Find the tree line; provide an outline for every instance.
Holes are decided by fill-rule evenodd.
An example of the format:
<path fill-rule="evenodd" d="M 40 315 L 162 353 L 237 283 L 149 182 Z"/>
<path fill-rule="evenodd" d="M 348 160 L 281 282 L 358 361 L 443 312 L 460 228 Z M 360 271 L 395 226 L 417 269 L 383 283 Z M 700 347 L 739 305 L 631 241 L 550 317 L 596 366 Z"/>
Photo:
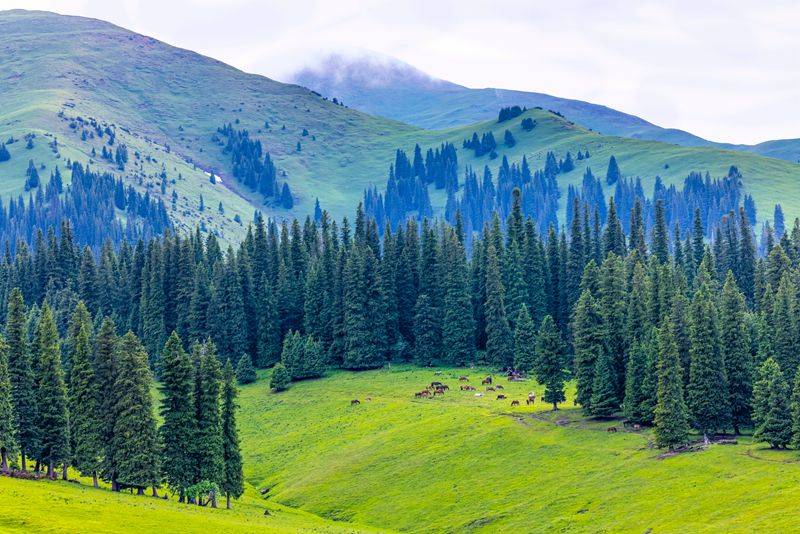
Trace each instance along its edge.
<path fill-rule="evenodd" d="M 28 459 L 35 460 L 35 477 L 44 466 L 48 477 L 55 478 L 58 468 L 66 481 L 69 465 L 91 479 L 96 488 L 100 478 L 110 483 L 112 492 L 130 488 L 142 495 L 148 486 L 156 497 L 158 487 L 165 485 L 179 495 L 179 501 L 216 506 L 217 493 L 225 493 L 228 506 L 243 493 L 242 464 L 235 414 L 236 385 L 230 360 L 223 367 L 212 342 L 194 343 L 188 353 L 174 331 L 163 346 L 159 360 L 162 425 L 157 427 L 151 390 L 153 379 L 146 350 L 136 335 L 129 331 L 121 337 L 112 317 L 97 315 L 93 318 L 82 300 L 75 306 L 63 338 L 59 333 L 53 310 L 48 302 L 26 308 L 21 289 L 14 287 L 9 296 L 4 337 L 0 338 L 0 449 L 3 473 L 8 474 L 10 465 L 18 465 L 22 476 L 28 474 Z"/>

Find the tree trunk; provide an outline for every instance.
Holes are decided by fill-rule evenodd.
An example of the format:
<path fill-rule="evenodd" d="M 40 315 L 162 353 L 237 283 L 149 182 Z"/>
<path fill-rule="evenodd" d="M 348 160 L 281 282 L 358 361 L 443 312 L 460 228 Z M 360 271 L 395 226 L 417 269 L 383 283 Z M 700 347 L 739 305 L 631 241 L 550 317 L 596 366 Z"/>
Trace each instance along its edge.
<path fill-rule="evenodd" d="M 26 451 L 23 449 L 21 452 L 21 466 L 22 472 L 26 472 L 27 465 L 26 460 Z"/>
<path fill-rule="evenodd" d="M 185 495 L 184 490 L 182 487 L 179 491 L 179 503 L 184 503 L 185 499 Z"/>
<path fill-rule="evenodd" d="M 232 508 L 231 503 L 231 498 L 230 493 L 227 493 L 226 496 L 226 507 L 227 509 L 231 509 Z"/>
<path fill-rule="evenodd" d="M 557 403 L 554 402 L 553 405 L 553 411 L 557 411 L 558 410 Z"/>
<path fill-rule="evenodd" d="M 40 459 L 37 459 L 35 463 L 35 468 L 34 470 L 37 476 L 39 475 L 41 467 L 41 464 Z"/>
<path fill-rule="evenodd" d="M 115 492 L 119 492 L 120 490 L 119 485 L 116 478 L 116 475 L 112 475 L 111 486 L 111 490 Z"/>
<path fill-rule="evenodd" d="M 62 480 L 67 481 L 68 479 L 68 467 L 66 462 L 65 461 L 62 465 Z"/>
<path fill-rule="evenodd" d="M 217 501 L 216 492 L 212 491 L 209 496 L 210 498 L 209 500 L 212 508 L 217 508 Z"/>
<path fill-rule="evenodd" d="M 144 495 L 144 488 L 140 486 L 141 487 L 137 487 L 137 495 Z"/>
<path fill-rule="evenodd" d="M 95 488 L 99 488 L 98 477 L 97 472 L 95 469 L 92 474 L 93 480 L 93 487 Z"/>
<path fill-rule="evenodd" d="M 47 475 L 49 479 L 55 480 L 56 476 L 55 475 L 54 463 L 53 463 L 52 459 L 48 462 L 48 466 Z"/>
<path fill-rule="evenodd" d="M 158 496 L 157 488 L 154 484 L 152 487 L 152 497 L 153 497 L 157 498 Z"/>

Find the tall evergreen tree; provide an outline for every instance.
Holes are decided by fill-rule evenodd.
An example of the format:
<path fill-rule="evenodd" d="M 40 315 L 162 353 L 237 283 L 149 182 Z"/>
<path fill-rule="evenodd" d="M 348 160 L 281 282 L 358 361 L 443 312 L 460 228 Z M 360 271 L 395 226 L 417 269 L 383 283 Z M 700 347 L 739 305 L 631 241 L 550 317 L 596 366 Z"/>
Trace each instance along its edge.
<path fill-rule="evenodd" d="M 195 344 L 193 348 L 193 357 L 195 361 L 195 418 L 197 431 L 195 435 L 194 452 L 196 471 L 196 482 L 207 481 L 219 485 L 224 478 L 223 447 L 221 429 L 220 403 L 221 369 L 214 344 L 209 340 L 202 344 Z M 216 506 L 213 500 L 211 506 Z"/>
<path fill-rule="evenodd" d="M 100 431 L 99 392 L 92 361 L 91 331 L 92 325 L 87 321 L 80 325 L 72 350 L 72 365 L 70 375 L 69 392 L 70 435 L 72 442 L 72 463 L 82 474 L 92 477 L 94 486 L 98 488 L 98 475 L 101 465 L 103 448 Z"/>
<path fill-rule="evenodd" d="M 165 343 L 161 360 L 162 364 L 162 374 L 159 386 L 162 396 L 160 411 L 163 422 L 159 430 L 160 440 L 162 448 L 161 462 L 165 482 L 178 494 L 180 502 L 184 502 L 187 488 L 194 483 L 194 458 L 192 454 L 192 446 L 196 431 L 194 392 L 194 366 L 190 357 L 183 348 L 181 339 L 174 330 Z"/>
<path fill-rule="evenodd" d="M 770 357 L 761 365 L 753 390 L 753 421 L 755 425 L 753 440 L 768 442 L 772 448 L 784 448 L 792 441 L 792 423 L 790 407 L 790 394 L 788 385 L 780 368 L 775 359 Z"/>
<path fill-rule="evenodd" d="M 601 315 L 596 302 L 589 288 L 583 290 L 575 309 L 572 326 L 573 339 L 574 364 L 576 383 L 576 402 L 581 405 L 586 412 L 591 412 L 592 389 L 595 375 L 595 367 L 598 356 L 604 349 Z"/>
<path fill-rule="evenodd" d="M 224 368 L 223 377 L 221 425 L 222 439 L 222 452 L 224 467 L 224 476 L 220 485 L 220 489 L 226 496 L 226 508 L 231 509 L 231 497 L 239 498 L 244 492 L 242 465 L 242 459 L 236 421 L 236 399 L 237 393 L 233 368 L 229 360 Z"/>
<path fill-rule="evenodd" d="M 749 424 L 750 420 L 752 389 L 751 377 L 753 372 L 751 364 L 747 328 L 745 322 L 745 301 L 744 297 L 737 287 L 732 272 L 728 271 L 721 295 L 719 307 L 720 313 L 720 349 L 726 372 L 731 420 L 735 433 L 739 433 L 741 426 Z"/>
<path fill-rule="evenodd" d="M 687 409 L 683 397 L 683 381 L 680 361 L 674 335 L 674 327 L 666 318 L 659 329 L 658 372 L 657 402 L 654 412 L 654 433 L 658 447 L 667 447 L 671 450 L 687 442 L 689 430 Z"/>
<path fill-rule="evenodd" d="M 504 300 L 505 296 L 496 249 L 490 244 L 487 251 L 485 316 L 486 320 L 486 359 L 488 363 L 503 367 L 510 366 L 513 362 L 513 339 L 506 313 Z"/>
<path fill-rule="evenodd" d="M 19 446 L 22 471 L 26 470 L 27 457 L 38 453 L 39 447 L 39 441 L 36 391 L 35 390 L 36 378 L 33 370 L 28 340 L 26 312 L 21 289 L 14 287 L 9 298 L 6 321 L 6 341 L 8 345 L 8 364 L 14 410 L 14 426 L 16 439 Z"/>
<path fill-rule="evenodd" d="M 159 482 L 160 467 L 157 429 L 151 392 L 152 376 L 148 367 L 147 355 L 140 341 L 131 331 L 120 339 L 119 351 L 116 361 L 116 378 L 114 386 L 114 398 L 113 461 L 116 471 L 116 481 L 120 486 L 136 488 L 139 494 L 143 494 L 145 488 L 152 485 L 154 493 Z"/>
<path fill-rule="evenodd" d="M 0 336 L 0 469 L 4 475 L 8 472 L 8 457 L 15 458 L 17 453 L 18 447 L 16 437 L 15 421 L 12 389 L 8 365 L 8 346 L 2 336 Z"/>
<path fill-rule="evenodd" d="M 515 322 L 514 347 L 514 369 L 527 373 L 533 372 L 536 367 L 536 330 L 530 315 L 524 303 Z"/>
<path fill-rule="evenodd" d="M 55 478 L 55 467 L 64 462 L 63 475 L 66 478 L 66 462 L 70 459 L 69 419 L 67 391 L 61 366 L 61 354 L 58 333 L 52 311 L 49 305 L 45 303 L 36 330 L 36 349 L 40 372 L 37 389 L 38 423 L 40 439 L 41 459 L 47 465 L 49 478 Z"/>
<path fill-rule="evenodd" d="M 566 398 L 564 389 L 565 375 L 563 361 L 564 345 L 552 316 L 547 315 L 543 320 L 539 331 L 535 350 L 537 357 L 536 372 L 537 380 L 545 386 L 544 401 L 553 405 L 553 410 L 557 410 L 559 402 L 564 402 Z"/>
<path fill-rule="evenodd" d="M 110 317 L 105 317 L 97 334 L 95 345 L 95 360 L 94 365 L 95 375 L 98 391 L 98 399 L 100 440 L 104 448 L 102 456 L 103 460 L 101 474 L 104 479 L 110 482 L 113 490 L 118 490 L 118 471 L 115 463 L 114 444 L 114 431 L 117 413 L 116 406 L 116 401 L 118 394 L 116 390 L 116 381 L 119 374 L 116 327 L 114 322 Z"/>

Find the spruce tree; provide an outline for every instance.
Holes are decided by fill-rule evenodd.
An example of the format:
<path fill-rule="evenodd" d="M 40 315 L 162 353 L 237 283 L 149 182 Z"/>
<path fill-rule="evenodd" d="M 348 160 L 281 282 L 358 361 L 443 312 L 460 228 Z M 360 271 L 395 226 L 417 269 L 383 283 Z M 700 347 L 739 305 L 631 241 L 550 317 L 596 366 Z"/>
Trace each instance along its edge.
<path fill-rule="evenodd" d="M 673 325 L 665 318 L 658 333 L 659 343 L 657 372 L 658 376 L 657 400 L 654 412 L 654 432 L 657 446 L 672 449 L 687 442 L 689 430 L 687 409 L 683 397 L 683 383 L 681 365 L 675 340 Z"/>
<path fill-rule="evenodd" d="M 12 389 L 8 365 L 8 346 L 2 336 L 0 336 L 0 469 L 4 475 L 8 473 L 8 459 L 16 457 L 18 446 L 16 438 L 15 420 Z"/>
<path fill-rule="evenodd" d="M 768 442 L 772 448 L 785 448 L 792 440 L 792 422 L 790 406 L 790 394 L 788 385 L 778 364 L 774 358 L 770 357 L 761 365 L 753 390 L 753 421 L 755 425 L 755 430 L 753 436 L 754 441 Z"/>
<path fill-rule="evenodd" d="M 291 378 L 286 368 L 282 362 L 278 362 L 273 368 L 270 383 L 270 388 L 278 392 L 286 389 L 290 383 Z"/>
<path fill-rule="evenodd" d="M 21 467 L 24 472 L 26 468 L 27 457 L 39 453 L 39 438 L 37 422 L 37 404 L 35 387 L 36 379 L 32 366 L 31 356 L 28 340 L 26 312 L 22 294 L 19 288 L 15 286 L 9 298 L 6 321 L 6 341 L 8 345 L 8 364 L 14 410 L 14 427 L 21 458 Z"/>
<path fill-rule="evenodd" d="M 647 350 L 642 342 L 637 341 L 632 347 L 629 353 L 626 372 L 625 389 L 625 396 L 622 405 L 623 414 L 627 420 L 639 424 L 643 424 L 648 422 L 648 418 L 643 409 L 646 407 L 645 398 L 646 391 L 643 385 L 646 379 L 648 359 Z"/>
<path fill-rule="evenodd" d="M 450 231 L 445 237 L 444 258 L 446 271 L 444 278 L 444 310 L 442 324 L 442 345 L 443 359 L 450 365 L 462 366 L 474 361 L 475 348 L 473 311 L 469 291 L 468 271 L 465 253 L 454 232 Z"/>
<path fill-rule="evenodd" d="M 420 293 L 415 306 L 414 325 L 413 332 L 415 344 L 414 351 L 414 360 L 417 365 L 424 366 L 429 366 L 434 364 L 438 360 L 440 355 L 437 349 L 440 343 L 437 333 L 438 320 L 435 310 L 431 304 L 431 299 L 427 293 Z"/>
<path fill-rule="evenodd" d="M 220 485 L 220 490 L 226 494 L 226 508 L 231 509 L 231 497 L 238 498 L 242 495 L 244 490 L 242 466 L 242 459 L 236 421 L 236 398 L 237 394 L 234 371 L 230 361 L 228 361 L 223 373 L 222 408 L 222 452 L 224 467 L 224 476 Z"/>
<path fill-rule="evenodd" d="M 49 478 L 55 478 L 55 466 L 70 459 L 69 419 L 67 391 L 61 366 L 61 354 L 58 333 L 50 305 L 44 304 L 36 330 L 36 351 L 38 358 L 38 368 L 41 373 L 38 378 L 37 399 L 41 457 L 47 466 Z M 62 474 L 66 477 L 66 463 Z"/>
<path fill-rule="evenodd" d="M 252 364 L 252 360 L 249 354 L 245 353 L 238 360 L 236 370 L 236 378 L 239 384 L 243 385 L 252 383 L 256 381 L 257 377 L 255 369 Z"/>
<path fill-rule="evenodd" d="M 598 356 L 604 349 L 604 345 L 601 318 L 596 301 L 589 289 L 584 289 L 575 308 L 572 325 L 573 338 L 574 366 L 576 382 L 576 403 L 581 405 L 588 414 L 591 410 L 592 389 L 595 376 L 595 367 Z"/>
<path fill-rule="evenodd" d="M 94 486 L 98 488 L 98 473 L 101 467 L 103 447 L 100 431 L 99 391 L 92 362 L 91 323 L 85 321 L 79 328 L 72 347 L 72 364 L 69 383 L 70 436 L 72 440 L 73 465 L 84 475 L 92 477 Z"/>
<path fill-rule="evenodd" d="M 487 363 L 501 367 L 509 367 L 513 362 L 513 339 L 505 309 L 504 296 L 504 289 L 501 278 L 499 263 L 495 247 L 491 243 L 487 250 L 485 315 L 486 319 L 486 357 Z"/>
<path fill-rule="evenodd" d="M 800 332 L 798 328 L 798 322 L 797 287 L 791 279 L 791 275 L 787 272 L 781 278 L 774 298 L 771 324 L 772 330 L 772 354 L 784 372 L 793 372 L 800 364 L 800 359 L 797 354 L 797 348 L 800 341 Z"/>
<path fill-rule="evenodd" d="M 196 430 L 194 394 L 194 366 L 190 357 L 183 348 L 181 339 L 174 330 L 165 343 L 161 360 L 162 370 L 160 389 L 162 396 L 160 411 L 163 422 L 159 432 L 162 449 L 161 463 L 165 482 L 178 494 L 180 502 L 184 502 L 187 488 L 194 483 L 194 459 L 191 448 Z"/>
<path fill-rule="evenodd" d="M 719 346 L 719 331 L 716 312 L 716 303 L 711 293 L 709 282 L 704 282 L 696 292 L 691 305 L 689 335 L 691 341 L 690 354 L 690 375 L 687 387 L 688 404 L 693 424 L 705 436 L 712 432 L 725 429 L 730 422 L 730 409 L 728 403 L 729 396 L 724 363 Z M 698 282 L 702 279 L 701 274 L 704 270 L 702 266 L 698 271 Z"/>
<path fill-rule="evenodd" d="M 536 330 L 530 315 L 524 303 L 515 322 L 514 347 L 514 369 L 526 373 L 530 373 L 534 371 L 536 367 Z"/>
<path fill-rule="evenodd" d="M 151 393 L 152 377 L 148 365 L 147 355 L 140 341 L 132 332 L 128 332 L 121 340 L 116 361 L 116 378 L 114 386 L 114 398 L 113 461 L 116 471 L 116 480 L 118 484 L 127 487 L 137 488 L 139 494 L 143 494 L 145 487 L 152 486 L 154 490 L 158 486 L 160 470 L 158 438 L 154 409 Z"/>
<path fill-rule="evenodd" d="M 741 426 L 749 424 L 751 408 L 750 402 L 752 397 L 752 369 L 747 330 L 745 322 L 745 301 L 744 297 L 737 287 L 732 272 L 728 271 L 721 295 L 719 307 L 720 311 L 720 349 L 726 372 L 732 425 L 737 435 Z"/>
<path fill-rule="evenodd" d="M 536 375 L 538 382 L 545 385 L 544 401 L 553 405 L 553 411 L 558 409 L 558 403 L 566 400 L 564 389 L 565 376 L 563 364 L 563 357 L 564 345 L 552 316 L 546 315 L 542 322 L 538 335 L 535 352 L 537 356 Z"/>
<path fill-rule="evenodd" d="M 119 372 L 117 362 L 118 356 L 117 347 L 118 341 L 116 333 L 116 326 L 111 318 L 105 317 L 97 334 L 95 345 L 95 358 L 94 367 L 99 399 L 98 406 L 98 413 L 100 436 L 100 440 L 103 445 L 101 476 L 106 480 L 111 482 L 112 490 L 118 490 L 117 477 L 117 469 L 115 464 L 114 443 L 114 432 L 116 417 L 116 381 Z"/>
<path fill-rule="evenodd" d="M 208 481 L 218 485 L 222 482 L 224 474 L 224 466 L 223 462 L 220 406 L 221 372 L 220 363 L 216 353 L 216 348 L 210 340 L 202 344 L 196 344 L 193 349 L 193 356 L 195 360 L 195 418 L 197 431 L 195 435 L 194 452 L 197 469 L 196 482 Z"/>
<path fill-rule="evenodd" d="M 792 427 L 792 441 L 791 443 L 794 448 L 800 448 L 800 369 L 795 374 L 792 391 L 790 409 L 791 407 Z"/>
<path fill-rule="evenodd" d="M 593 416 L 600 417 L 609 417 L 618 411 L 620 402 L 617 393 L 617 374 L 613 356 L 606 350 L 601 350 L 597 356 L 594 374 L 594 379 L 592 387 L 592 396 L 590 402 L 590 412 Z"/>

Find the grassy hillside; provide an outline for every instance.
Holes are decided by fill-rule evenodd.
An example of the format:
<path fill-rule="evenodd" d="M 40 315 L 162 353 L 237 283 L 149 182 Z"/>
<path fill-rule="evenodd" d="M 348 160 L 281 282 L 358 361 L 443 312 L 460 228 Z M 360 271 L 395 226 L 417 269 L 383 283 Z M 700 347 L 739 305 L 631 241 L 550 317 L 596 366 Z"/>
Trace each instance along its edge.
<path fill-rule="evenodd" d="M 260 380 L 241 389 L 239 424 L 245 463 L 246 494 L 231 511 L 203 509 L 147 497 L 119 494 L 70 483 L 0 479 L 0 532 L 23 531 L 75 532 L 79 530 L 152 531 L 167 525 L 173 532 L 366 532 L 376 530 L 423 532 L 712 532 L 795 531 L 800 523 L 794 510 L 800 495 L 800 460 L 796 451 L 773 451 L 745 436 L 734 445 L 712 445 L 703 451 L 669 456 L 653 447 L 650 430 L 628 431 L 617 421 L 586 420 L 572 402 L 574 391 L 568 387 L 568 400 L 557 413 L 541 403 L 542 387 L 532 382 L 512 383 L 498 377 L 507 399 L 497 401 L 493 392 L 477 398 L 473 392 L 460 391 L 458 377 L 467 374 L 475 387 L 488 371 L 481 369 L 426 369 L 398 366 L 380 370 L 356 373 L 337 371 L 323 379 L 296 383 L 283 393 L 270 392 L 267 372 L 260 373 Z M 415 399 L 413 394 L 435 379 L 452 387 L 443 398 Z M 537 393 L 537 403 L 527 407 L 524 400 L 530 390 Z M 511 399 L 521 400 L 521 407 L 510 407 Z M 617 426 L 619 433 L 607 433 L 609 426 Z M 351 406 L 350 400 L 359 398 L 361 405 Z M 266 499 L 256 490 L 267 488 Z"/>
<path fill-rule="evenodd" d="M 509 402 L 458 390 L 457 376 L 468 373 L 474 386 L 485 371 L 457 369 L 436 376 L 433 370 L 401 367 L 371 372 L 354 373 L 338 372 L 326 379 L 295 384 L 282 394 L 269 393 L 264 379 L 242 389 L 240 422 L 246 461 L 245 478 L 256 487 L 269 486 L 272 500 L 326 517 L 417 532 L 646 532 L 713 532 L 791 531 L 800 524 L 794 509 L 800 494 L 800 468 L 796 452 L 774 452 L 745 438 L 736 445 L 712 445 L 708 450 L 661 459 L 649 431 L 608 434 L 606 428 L 620 423 L 586 421 L 572 405 L 572 391 L 564 410 L 553 412 L 539 401 L 532 407 L 511 408 Z M 434 379 L 446 382 L 453 389 L 441 399 L 414 399 L 412 394 Z M 501 378 L 508 399 L 523 399 L 530 389 L 541 395 L 542 388 L 528 383 L 510 383 Z M 350 407 L 352 398 L 359 398 L 363 404 Z"/>
<path fill-rule="evenodd" d="M 174 500 L 169 502 L 158 499 L 115 493 L 66 482 L 32 481 L 0 477 L 0 532 L 44 532 L 63 533 L 86 532 L 154 532 L 167 530 L 175 533 L 224 532 L 260 532 L 292 533 L 296 532 L 337 533 L 372 532 L 371 528 L 336 524 L 303 512 L 264 502 L 254 496 L 248 496 L 242 499 L 233 510 L 217 510 L 177 504 Z M 264 516 L 264 510 L 269 510 L 270 516 Z"/>
<path fill-rule="evenodd" d="M 8 147 L 13 159 L 0 164 L 0 195 L 21 194 L 28 160 L 33 159 L 43 177 L 68 159 L 91 163 L 92 167 L 118 173 L 115 165 L 98 157 L 106 138 L 84 138 L 78 117 L 115 129 L 118 144 L 126 144 L 132 157 L 123 174 L 128 182 L 159 197 L 162 172 L 169 178 L 164 198 L 169 203 L 174 188 L 180 198 L 173 214 L 179 229 L 192 228 L 202 220 L 208 229 L 236 239 L 256 207 L 278 217 L 311 214 L 315 198 L 337 218 L 352 213 L 366 186 L 376 184 L 382 189 L 397 147 L 411 150 L 417 141 L 425 148 L 451 140 L 459 149 L 460 164 L 497 166 L 501 159 L 475 158 L 460 148 L 463 139 L 492 129 L 499 142 L 505 129 L 510 127 L 518 141 L 514 148 L 497 150 L 514 162 L 526 154 L 534 168 L 542 166 L 547 149 L 563 156 L 567 150 L 589 149 L 594 156 L 588 163 L 597 174 L 604 174 L 608 157 L 615 153 L 625 174 L 642 176 L 647 187 L 658 173 L 668 182 L 681 181 L 690 170 L 708 171 L 722 176 L 730 165 L 738 165 L 745 173 L 745 188 L 753 194 L 765 216 L 779 200 L 790 218 L 800 213 L 800 165 L 747 153 L 709 148 L 689 148 L 672 144 L 601 135 L 543 110 L 528 111 L 540 124 L 532 133 L 522 132 L 517 119 L 504 124 L 489 121 L 442 131 L 424 130 L 336 105 L 308 90 L 239 71 L 220 62 L 96 20 L 41 12 L 7 11 L 0 14 L 0 139 L 17 139 Z M 216 128 L 227 122 L 250 131 L 271 153 L 280 172 L 279 181 L 287 180 L 298 200 L 290 213 L 250 192 L 232 177 L 229 158 L 212 139 Z M 582 167 L 560 178 L 561 187 L 580 182 Z M 221 175 L 221 183 L 211 184 L 206 170 Z M 441 193 L 433 193 L 434 204 L 440 207 L 445 203 Z M 32 150 L 26 149 L 25 135 L 35 134 Z M 201 194 L 207 210 L 198 212 Z"/>
<path fill-rule="evenodd" d="M 516 105 L 556 110 L 572 120 L 603 134 L 671 143 L 690 147 L 711 146 L 719 148 L 751 152 L 797 163 L 800 159 L 800 139 L 775 140 L 753 145 L 738 145 L 713 142 L 682 130 L 657 126 L 639 117 L 598 104 L 533 92 L 493 88 L 469 88 L 450 82 L 434 78 L 397 59 L 379 56 L 348 57 L 332 54 L 314 66 L 303 68 L 290 77 L 292 81 L 331 97 L 337 97 L 352 107 L 374 115 L 386 117 L 429 129 L 439 129 L 461 126 L 494 118 L 501 107 Z"/>

